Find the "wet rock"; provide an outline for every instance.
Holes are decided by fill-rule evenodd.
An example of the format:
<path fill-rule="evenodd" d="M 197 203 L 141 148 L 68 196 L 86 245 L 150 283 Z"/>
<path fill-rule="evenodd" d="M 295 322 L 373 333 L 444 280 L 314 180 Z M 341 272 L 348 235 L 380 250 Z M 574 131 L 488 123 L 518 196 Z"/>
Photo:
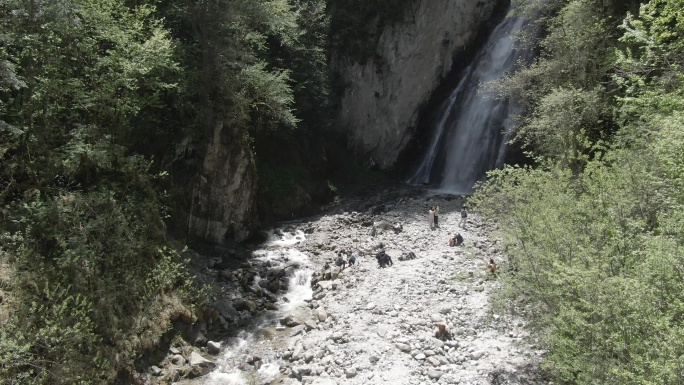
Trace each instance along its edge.
<path fill-rule="evenodd" d="M 194 346 L 201 347 L 202 347 L 206 346 L 207 342 L 207 340 L 203 333 L 201 331 L 196 333 L 194 340 Z"/>
<path fill-rule="evenodd" d="M 287 315 L 281 318 L 279 322 L 283 325 L 290 327 L 301 325 L 309 318 L 307 314 L 310 310 L 307 308 L 301 307 L 294 310 Z"/>
<path fill-rule="evenodd" d="M 189 359 L 189 363 L 191 370 L 189 375 L 193 378 L 205 375 L 212 371 L 216 366 L 214 362 L 205 358 L 196 352 L 192 352 Z"/>
<path fill-rule="evenodd" d="M 255 313 L 257 309 L 257 305 L 254 301 L 248 300 L 240 300 L 233 303 L 233 307 L 238 311 L 248 311 L 251 313 Z"/>
<path fill-rule="evenodd" d="M 221 343 L 219 342 L 212 341 L 208 341 L 206 345 L 207 346 L 207 350 L 209 353 L 214 355 L 219 353 L 221 349 Z"/>

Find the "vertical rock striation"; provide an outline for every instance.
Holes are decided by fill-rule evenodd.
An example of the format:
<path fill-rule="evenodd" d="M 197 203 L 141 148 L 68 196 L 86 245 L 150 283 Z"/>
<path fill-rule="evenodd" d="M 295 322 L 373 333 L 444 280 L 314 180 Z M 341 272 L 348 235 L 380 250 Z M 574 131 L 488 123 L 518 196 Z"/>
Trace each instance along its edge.
<path fill-rule="evenodd" d="M 387 26 L 380 36 L 376 57 L 363 64 L 355 62 L 351 63 L 342 58 L 333 63 L 334 69 L 340 73 L 346 86 L 336 121 L 336 127 L 348 135 L 348 146 L 360 156 L 371 156 L 383 170 L 392 167 L 400 153 L 411 139 L 421 109 L 441 82 L 458 63 L 460 67 L 465 67 L 463 61 L 471 59 L 464 51 L 476 38 L 493 14 L 500 0 L 417 0 L 406 13 L 404 21 Z"/>
<path fill-rule="evenodd" d="M 219 123 L 215 128 L 206 153 L 201 173 L 191 191 L 191 205 L 187 220 L 187 228 L 188 234 L 208 242 L 220 244 L 228 242 L 244 240 L 255 223 L 256 209 L 255 205 L 257 182 L 254 160 L 248 146 L 238 133 L 233 132 Z"/>

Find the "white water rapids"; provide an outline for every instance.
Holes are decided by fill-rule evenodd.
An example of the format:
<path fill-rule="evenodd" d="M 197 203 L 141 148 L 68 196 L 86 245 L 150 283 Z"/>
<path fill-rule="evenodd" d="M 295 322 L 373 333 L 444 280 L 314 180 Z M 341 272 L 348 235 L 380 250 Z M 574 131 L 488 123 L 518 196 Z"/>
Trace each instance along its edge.
<path fill-rule="evenodd" d="M 519 112 L 517 107 L 507 101 L 490 98 L 483 94 L 481 87 L 482 83 L 498 79 L 513 69 L 519 60 L 529 60 L 531 53 L 524 50 L 517 50 L 513 36 L 524 26 L 525 21 L 520 18 L 507 17 L 496 27 L 485 46 L 479 51 L 471 65 L 463 71 L 462 79 L 440 108 L 436 125 L 428 148 L 417 170 L 408 182 L 412 184 L 429 184 L 435 186 L 438 192 L 457 194 L 470 194 L 475 183 L 483 178 L 487 171 L 502 165 L 514 118 Z"/>
<path fill-rule="evenodd" d="M 311 277 L 313 271 L 308 257 L 293 247 L 298 243 L 305 240 L 304 232 L 299 231 L 294 234 L 284 232 L 279 235 L 269 232 L 268 240 L 262 245 L 265 249 L 257 250 L 252 253 L 255 258 L 264 261 L 268 261 L 273 265 L 283 265 L 295 263 L 300 266 L 289 278 L 288 290 L 286 294 L 279 296 L 278 310 L 271 312 L 257 323 L 251 332 L 244 332 L 223 350 L 222 356 L 217 360 L 217 369 L 201 379 L 201 385 L 247 385 L 255 382 L 268 383 L 279 375 L 279 364 L 274 362 L 266 362 L 254 373 L 247 374 L 238 368 L 238 364 L 246 349 L 258 344 L 269 343 L 258 335 L 261 330 L 275 326 L 280 318 L 312 296 Z M 255 282 L 259 281 L 260 277 L 256 275 Z"/>

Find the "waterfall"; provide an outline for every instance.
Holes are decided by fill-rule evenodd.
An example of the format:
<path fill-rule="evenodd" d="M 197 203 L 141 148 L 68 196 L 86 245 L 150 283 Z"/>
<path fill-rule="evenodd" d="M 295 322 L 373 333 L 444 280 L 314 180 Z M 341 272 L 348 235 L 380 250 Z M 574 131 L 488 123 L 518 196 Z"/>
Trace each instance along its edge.
<path fill-rule="evenodd" d="M 517 50 L 514 43 L 513 35 L 523 27 L 525 21 L 520 18 L 507 17 L 495 28 L 486 44 L 476 55 L 471 65 L 464 70 L 461 81 L 439 108 L 437 122 L 427 150 L 417 170 L 408 182 L 412 184 L 432 184 L 441 192 L 460 194 L 471 194 L 474 183 L 483 178 L 487 171 L 502 166 L 514 118 L 520 111 L 514 104 L 504 100 L 498 100 L 485 96 L 480 89 L 482 83 L 500 78 L 513 68 L 519 60 L 529 60 L 531 53 L 524 50 Z"/>

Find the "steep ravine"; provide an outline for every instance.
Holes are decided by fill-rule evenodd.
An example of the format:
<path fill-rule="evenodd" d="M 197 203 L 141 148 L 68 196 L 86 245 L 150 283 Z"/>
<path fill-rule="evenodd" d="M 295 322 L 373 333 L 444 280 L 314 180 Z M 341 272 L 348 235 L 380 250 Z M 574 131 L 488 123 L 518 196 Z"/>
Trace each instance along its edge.
<path fill-rule="evenodd" d="M 301 304 L 284 313 L 253 311 L 232 291 L 215 301 L 224 303 L 219 320 L 211 325 L 199 322 L 197 329 L 225 328 L 232 337 L 220 340 L 220 350 L 201 337 L 191 343 L 176 342 L 148 380 L 153 383 L 169 383 L 174 376 L 184 385 L 253 384 L 420 384 L 433 382 L 455 384 L 546 384 L 536 367 L 543 353 L 527 339 L 523 320 L 494 312 L 490 308 L 490 296 L 500 283 L 484 271 L 489 257 L 505 265 L 505 258 L 490 235 L 493 229 L 484 223 L 477 213 L 471 213 L 464 229 L 459 228 L 461 197 L 427 195 L 425 191 L 405 186 L 358 201 L 342 201 L 327 214 L 299 223 L 286 224 L 276 230 L 279 240 L 258 247 L 254 256 L 280 255 L 290 267 L 308 265 L 319 272 L 339 247 L 367 251 L 356 266 L 344 268 L 336 279 L 322 281 Z M 235 326 L 249 319 L 253 313 L 279 315 L 273 320 L 260 321 L 258 327 L 241 330 Z M 382 220 L 403 225 L 403 231 L 383 230 L 371 237 L 368 225 Z M 427 222 L 427 205 L 440 206 L 440 227 L 431 231 Z M 381 270 L 372 255 L 383 246 L 395 264 Z M 434 338 L 435 322 L 446 322 L 454 338 L 443 340 Z M 466 239 L 462 247 L 449 247 L 447 239 L 458 231 Z M 413 250 L 418 259 L 400 261 L 399 256 Z M 212 362 L 201 368 L 198 354 Z M 305 279 L 294 277 L 289 285 L 304 283 Z M 207 274 L 216 276 L 215 269 L 206 266 Z M 252 303 L 270 303 L 261 296 Z M 280 301 L 280 306 L 291 307 L 296 304 Z M 247 282 L 253 293 L 257 283 Z M 199 378 L 187 379 L 202 373 L 210 373 Z M 263 278 L 258 286 L 268 286 Z M 270 270 L 278 270 L 269 261 Z M 289 326 L 279 325 L 280 318 Z M 288 296 L 294 296 L 291 286 Z"/>

